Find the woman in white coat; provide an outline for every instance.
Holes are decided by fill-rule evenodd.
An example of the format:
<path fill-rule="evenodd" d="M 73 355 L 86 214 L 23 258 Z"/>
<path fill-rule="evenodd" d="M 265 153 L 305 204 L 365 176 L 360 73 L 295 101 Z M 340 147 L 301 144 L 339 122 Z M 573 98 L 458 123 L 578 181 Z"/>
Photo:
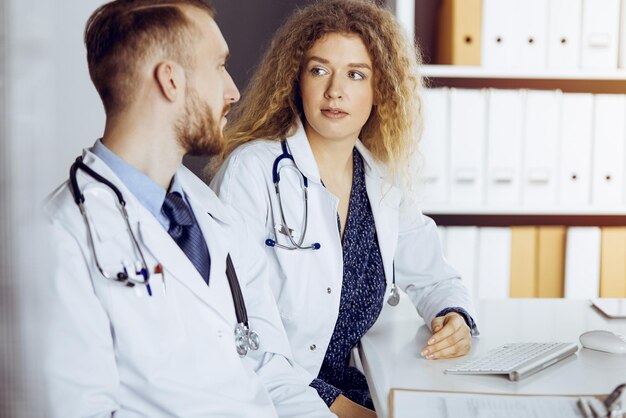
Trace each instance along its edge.
<path fill-rule="evenodd" d="M 410 193 L 408 159 L 419 136 L 421 122 L 416 53 L 390 12 L 366 2 L 347 0 L 324 0 L 297 12 L 278 31 L 235 114 L 229 133 L 231 141 L 223 156 L 224 162 L 211 184 L 222 200 L 243 213 L 256 240 L 264 243 L 272 269 L 272 286 L 296 361 L 309 372 L 314 387 L 325 402 L 340 416 L 373 416 L 373 406 L 363 374 L 349 366 L 350 351 L 380 315 L 385 300 L 395 298 L 394 284 L 404 290 L 434 333 L 421 353 L 430 360 L 464 355 L 470 350 L 472 332 L 476 332 L 470 299 L 458 273 L 443 258 L 435 224 L 420 211 Z"/>

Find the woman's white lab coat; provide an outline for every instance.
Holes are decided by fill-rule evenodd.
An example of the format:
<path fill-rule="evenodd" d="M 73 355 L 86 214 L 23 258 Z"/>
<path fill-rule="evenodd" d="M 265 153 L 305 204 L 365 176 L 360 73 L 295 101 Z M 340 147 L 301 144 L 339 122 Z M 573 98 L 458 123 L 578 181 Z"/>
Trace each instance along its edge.
<path fill-rule="evenodd" d="M 97 272 L 88 245 L 85 225 L 66 183 L 47 200 L 45 210 L 55 257 L 52 277 L 41 278 L 41 286 L 48 286 L 47 299 L 50 312 L 46 325 L 45 370 L 51 417 L 99 416 L 134 417 L 216 417 L 333 416 L 302 377 L 302 369 L 297 376 L 287 359 L 291 355 L 267 282 L 267 269 L 260 250 L 242 232 L 242 225 L 218 200 L 211 190 L 184 167 L 177 174 L 208 245 L 211 258 L 210 282 L 208 287 L 191 262 L 156 219 L 137 200 L 105 164 L 89 151 L 84 152 L 84 162 L 117 186 L 124 196 L 131 223 L 151 273 L 160 262 L 165 276 L 153 275 L 150 282 L 153 294 L 150 298 L 144 285 L 129 288 L 105 279 Z M 129 266 L 137 259 L 113 194 L 79 170 L 79 185 L 85 196 L 98 256 L 106 272 L 118 272 L 122 262 Z M 236 352 L 233 332 L 237 320 L 225 271 L 226 256 L 230 251 L 246 301 L 251 326 L 261 337 L 261 348 L 242 361 Z"/>
<path fill-rule="evenodd" d="M 343 276 L 343 255 L 337 220 L 338 199 L 321 184 L 319 171 L 303 128 L 300 124 L 295 134 L 287 139 L 288 147 L 298 168 L 308 178 L 308 226 L 304 246 L 316 242 L 322 246 L 319 250 L 289 250 L 264 246 L 273 270 L 270 275 L 271 286 L 297 362 L 315 378 L 318 374 L 337 320 Z M 396 186 L 384 181 L 384 167 L 378 164 L 361 142 L 357 140 L 356 147 L 364 158 L 366 186 L 375 221 L 387 284 L 388 296 L 395 266 L 396 282 L 408 295 L 420 314 L 428 325 L 440 310 L 450 307 L 461 307 L 474 315 L 469 295 L 458 274 L 444 259 L 435 223 L 421 213 L 418 207 Z M 210 184 L 223 202 L 240 211 L 246 219 L 254 239 L 260 243 L 269 238 L 286 245 L 289 239 L 280 231 L 282 223 L 276 194 L 272 179 L 272 165 L 282 151 L 280 141 L 258 140 L 241 146 L 232 153 Z M 301 235 L 304 205 L 300 180 L 293 170 L 285 169 L 281 171 L 280 193 L 287 224 L 297 239 Z M 385 302 L 385 309 L 391 308 Z"/>

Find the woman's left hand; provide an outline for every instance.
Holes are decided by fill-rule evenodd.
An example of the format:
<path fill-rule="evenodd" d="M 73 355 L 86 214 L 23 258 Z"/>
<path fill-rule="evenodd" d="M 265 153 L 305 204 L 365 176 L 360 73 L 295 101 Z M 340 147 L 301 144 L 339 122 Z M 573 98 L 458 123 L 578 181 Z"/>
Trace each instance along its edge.
<path fill-rule="evenodd" d="M 433 319 L 431 326 L 433 333 L 428 341 L 428 345 L 422 349 L 421 354 L 429 360 L 451 358 L 462 356 L 468 353 L 471 347 L 471 335 L 470 330 L 463 317 L 454 311 L 443 316 Z"/>

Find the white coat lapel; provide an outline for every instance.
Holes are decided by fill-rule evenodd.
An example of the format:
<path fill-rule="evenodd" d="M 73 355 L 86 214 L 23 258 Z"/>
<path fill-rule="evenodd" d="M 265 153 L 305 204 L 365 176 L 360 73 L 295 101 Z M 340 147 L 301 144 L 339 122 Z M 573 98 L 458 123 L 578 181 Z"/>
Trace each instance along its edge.
<path fill-rule="evenodd" d="M 287 139 L 287 142 L 290 153 L 293 155 L 295 164 L 305 177 L 306 176 L 311 181 L 319 184 L 321 183 L 319 169 L 316 162 L 303 126 L 299 120 L 295 134 Z"/>
<path fill-rule="evenodd" d="M 231 238 L 226 230 L 213 219 L 211 219 L 211 214 L 201 207 L 190 197 L 189 199 L 193 209 L 196 218 L 206 240 L 211 260 L 209 286 L 202 282 L 203 285 L 209 289 L 208 296 L 208 303 L 226 320 L 234 323 L 236 318 L 232 296 L 226 273 L 226 258 L 231 247 Z"/>
<path fill-rule="evenodd" d="M 194 293 L 200 299 L 208 304 L 210 290 L 193 264 L 182 250 L 158 221 L 151 216 L 144 216 L 139 222 L 140 240 L 151 254 L 163 267 L 165 271 L 165 281 L 173 279 L 177 280 Z"/>
<path fill-rule="evenodd" d="M 365 161 L 365 173 L 366 187 L 375 223 L 388 289 L 392 281 L 393 273 L 393 260 L 397 245 L 399 225 L 399 207 L 402 196 L 401 189 L 392 184 L 384 183 L 383 170 L 361 142 L 357 141 L 356 146 Z"/>
<path fill-rule="evenodd" d="M 211 262 L 208 288 L 202 279 L 200 283 L 208 290 L 205 301 L 220 315 L 226 320 L 234 324 L 236 318 L 232 296 L 226 273 L 226 258 L 230 250 L 237 243 L 233 241 L 232 232 L 228 231 L 227 225 L 231 222 L 231 218 L 220 201 L 210 188 L 183 166 L 177 173 L 203 235 L 207 243 Z"/>

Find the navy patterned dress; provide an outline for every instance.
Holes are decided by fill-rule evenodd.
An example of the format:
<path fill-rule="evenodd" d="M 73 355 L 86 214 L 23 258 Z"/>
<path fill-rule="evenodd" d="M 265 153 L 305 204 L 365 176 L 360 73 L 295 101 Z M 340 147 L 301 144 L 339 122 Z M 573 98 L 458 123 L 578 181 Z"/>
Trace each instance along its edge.
<path fill-rule="evenodd" d="M 363 161 L 361 156 L 355 148 L 353 154 L 353 181 L 346 224 L 342 243 L 344 271 L 338 319 L 317 379 L 311 383 L 325 403 L 330 406 L 340 394 L 367 408 L 374 409 L 365 376 L 355 368 L 349 366 L 350 354 L 352 349 L 375 322 L 382 309 L 386 285 L 382 259 L 372 211 L 366 189 Z"/>
<path fill-rule="evenodd" d="M 386 287 L 386 282 L 374 219 L 366 189 L 363 159 L 355 148 L 353 152 L 353 180 L 345 229 L 342 243 L 344 272 L 338 318 L 326 353 L 317 378 L 309 385 L 315 389 L 329 407 L 340 394 L 369 409 L 374 409 L 365 376 L 355 368 L 349 366 L 351 350 L 374 324 L 382 309 Z M 478 334 L 475 322 L 466 310 L 460 307 L 448 307 L 439 312 L 436 316 L 443 316 L 451 312 L 457 312 L 464 318 L 473 336 Z"/>

